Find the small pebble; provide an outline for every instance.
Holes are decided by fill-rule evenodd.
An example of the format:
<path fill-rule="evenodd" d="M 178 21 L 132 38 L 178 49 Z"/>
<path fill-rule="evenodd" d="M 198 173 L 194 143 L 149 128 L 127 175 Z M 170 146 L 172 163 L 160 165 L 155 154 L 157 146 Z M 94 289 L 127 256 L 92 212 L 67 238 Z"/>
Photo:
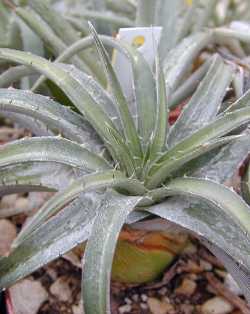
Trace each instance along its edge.
<path fill-rule="evenodd" d="M 221 297 L 215 297 L 211 299 L 210 299 L 204 303 L 201 307 L 201 310 L 202 314 L 227 314 L 233 311 L 233 307 L 228 301 Z"/>
<path fill-rule="evenodd" d="M 163 302 L 155 298 L 148 298 L 148 304 L 149 308 L 152 313 L 153 314 L 168 314 L 172 313 L 174 309 L 173 305 L 170 304 L 163 301 Z"/>
<path fill-rule="evenodd" d="M 59 277 L 50 287 L 50 290 L 51 294 L 55 295 L 59 300 L 64 302 L 68 301 L 69 302 L 72 298 L 72 292 L 69 286 L 66 276 L 61 276 L 63 277 Z"/>
<path fill-rule="evenodd" d="M 142 301 L 146 302 L 148 298 L 148 296 L 144 294 L 142 294 L 141 297 Z"/>
<path fill-rule="evenodd" d="M 13 241 L 16 237 L 17 233 L 16 232 L 16 227 L 13 223 L 6 219 L 0 219 L 0 238 L 1 236 L 0 245 L 0 256 L 7 256 L 11 248 L 11 245 Z"/>
<path fill-rule="evenodd" d="M 128 298 L 126 297 L 124 300 L 126 304 L 132 304 L 132 301 Z"/>
<path fill-rule="evenodd" d="M 178 294 L 189 296 L 190 296 L 195 292 L 197 285 L 195 281 L 185 278 L 182 282 L 180 286 L 175 289 L 175 293 Z"/>
<path fill-rule="evenodd" d="M 132 298 L 134 302 L 138 302 L 139 298 L 138 294 L 134 294 L 132 297 Z"/>
<path fill-rule="evenodd" d="M 140 303 L 140 305 L 141 309 L 146 310 L 148 309 L 148 305 L 145 303 Z"/>
<path fill-rule="evenodd" d="M 20 314 L 37 314 L 40 307 L 48 298 L 48 293 L 39 281 L 34 281 L 30 279 L 25 279 L 20 281 L 10 288 L 9 291 L 13 306 L 13 313 Z"/>
<path fill-rule="evenodd" d="M 0 207 L 3 208 L 8 207 L 12 207 L 15 202 L 17 198 L 17 194 L 10 194 L 12 195 L 7 195 L 2 197 L 1 200 L 1 202 Z"/>
<path fill-rule="evenodd" d="M 126 305 L 120 306 L 119 309 L 119 313 L 121 314 L 130 312 L 132 308 L 131 305 L 127 304 Z"/>
<path fill-rule="evenodd" d="M 29 202 L 28 198 L 24 197 L 19 197 L 15 202 L 15 207 L 21 210 L 25 210 L 24 211 L 28 209 L 29 207 Z"/>

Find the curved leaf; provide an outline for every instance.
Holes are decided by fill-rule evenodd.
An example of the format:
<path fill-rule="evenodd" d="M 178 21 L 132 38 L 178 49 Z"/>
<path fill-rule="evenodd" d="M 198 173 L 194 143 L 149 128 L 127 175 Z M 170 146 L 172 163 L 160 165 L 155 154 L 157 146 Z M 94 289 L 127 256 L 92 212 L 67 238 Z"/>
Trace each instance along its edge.
<path fill-rule="evenodd" d="M 15 82 L 16 82 L 25 77 L 33 74 L 37 72 L 33 69 L 22 65 L 20 66 L 11 67 L 4 72 L 0 75 L 0 87 L 8 87 Z"/>
<path fill-rule="evenodd" d="M 206 178 L 215 181 L 219 183 L 224 183 L 228 179 L 232 178 L 232 177 L 243 163 L 246 158 L 250 152 L 249 132 L 244 132 L 246 135 L 234 142 L 222 148 L 214 153 L 210 156 L 204 156 L 205 161 L 203 164 L 203 160 L 199 161 L 196 160 L 195 171 L 190 164 L 189 167 L 192 172 L 192 176 Z M 189 175 L 188 170 L 185 174 Z"/>
<path fill-rule="evenodd" d="M 184 155 L 182 151 L 178 151 L 173 157 L 171 154 L 171 150 L 164 155 L 164 159 L 160 159 L 154 166 L 154 162 L 151 170 L 153 175 L 149 172 L 148 178 L 146 180 L 146 185 L 150 188 L 154 187 L 160 175 L 162 180 L 159 184 L 165 181 L 169 177 L 176 171 L 180 170 L 180 168 L 190 161 L 194 160 L 194 164 L 197 157 L 201 157 L 217 148 L 231 143 L 232 142 L 240 140 L 245 135 L 236 135 L 234 136 L 230 136 L 219 139 L 213 140 L 207 143 L 205 143 L 195 147 L 192 151 L 188 151 Z M 160 170 L 155 171 L 155 174 L 153 173 L 154 167 L 160 169 Z"/>
<path fill-rule="evenodd" d="M 128 28 L 126 27 L 134 27 L 134 22 L 130 19 L 124 16 L 115 14 L 111 11 L 99 12 L 101 11 L 93 10 L 87 10 L 85 9 L 80 11 L 72 10 L 71 13 L 74 17 L 75 16 L 79 17 L 81 19 L 92 20 L 96 22 L 104 22 L 111 25 Z"/>
<path fill-rule="evenodd" d="M 87 240 L 91 231 L 92 225 L 100 204 L 101 194 L 91 193 L 80 197 L 61 211 L 61 212 L 36 231 L 32 236 L 15 249 L 11 253 L 8 257 L 4 257 L 0 259 L 0 290 L 8 287 L 12 285 L 17 281 L 25 277 L 41 267 L 68 252 L 73 248 Z"/>
<path fill-rule="evenodd" d="M 121 53 L 127 57 L 132 65 L 134 86 L 136 102 L 136 108 L 129 108 L 132 115 L 136 110 L 139 127 L 138 131 L 142 138 L 145 147 L 146 147 L 154 129 L 156 110 L 155 106 L 156 102 L 156 97 L 155 92 L 152 92 L 155 88 L 154 78 L 150 67 L 141 54 L 137 50 L 122 42 L 109 36 L 99 35 L 99 37 L 104 45 L 113 49 L 117 49 Z M 65 62 L 80 51 L 88 48 L 92 46 L 94 42 L 94 40 L 91 35 L 76 42 L 69 47 L 57 58 L 55 62 Z M 41 77 L 32 88 L 33 91 L 38 89 L 40 85 L 44 82 L 44 77 Z M 98 90 L 93 89 L 94 94 L 96 94 Z M 104 108 L 108 109 L 104 102 Z M 113 118 L 117 116 L 112 113 Z"/>
<path fill-rule="evenodd" d="M 186 38 L 171 51 L 166 57 L 164 61 L 164 71 L 166 82 L 166 86 L 173 92 L 179 84 L 182 79 L 184 74 L 189 70 L 190 66 L 194 60 L 200 52 L 207 44 L 211 42 L 212 38 L 212 35 L 208 33 L 197 33 Z"/>
<path fill-rule="evenodd" d="M 163 155 L 159 160 L 160 163 L 166 161 L 166 163 L 162 163 L 162 167 L 166 167 L 166 170 L 168 164 L 173 162 L 173 158 L 177 158 L 175 157 L 178 156 L 178 160 L 181 156 L 183 157 L 194 150 L 199 146 L 214 139 L 225 135 L 236 128 L 249 122 L 250 118 L 250 108 L 243 108 L 245 109 L 236 110 L 218 117 L 215 121 L 202 128 L 185 139 Z M 148 187 L 154 187 L 163 182 L 166 177 L 165 173 L 161 168 L 155 165 L 153 171 L 149 172 L 151 176 L 148 183 Z M 245 101 L 248 102 L 248 97 L 246 97 Z M 168 173 L 168 170 L 165 171 Z"/>
<path fill-rule="evenodd" d="M 154 158 L 159 156 L 165 147 L 166 138 L 168 134 L 168 104 L 167 93 L 165 84 L 165 80 L 163 72 L 161 68 L 159 57 L 156 57 L 156 79 L 157 101 L 157 107 L 155 127 L 152 138 L 152 143 L 150 149 L 150 155 L 149 160 L 153 160 Z"/>
<path fill-rule="evenodd" d="M 73 171 L 71 167 L 63 165 L 48 162 L 44 163 L 37 162 L 35 163 L 28 162 L 24 164 L 18 164 L 11 167 L 5 168 L 0 169 L 0 178 L 1 176 L 0 185 L 0 195 L 2 196 L 6 194 L 16 193 L 14 189 L 21 189 L 25 192 L 28 192 L 30 188 L 39 190 L 44 188 L 48 190 L 61 190 L 66 188 L 76 178 L 78 174 Z"/>
<path fill-rule="evenodd" d="M 33 9 L 40 18 L 39 24 L 41 24 L 42 22 L 46 24 L 56 36 L 66 47 L 79 39 L 80 39 L 79 33 L 75 30 L 65 18 L 52 7 L 47 4 L 44 0 L 43 2 L 35 0 L 29 2 L 29 6 Z M 96 75 L 101 82 L 104 82 L 102 72 L 101 74 L 99 64 L 95 60 L 90 52 L 86 51 L 79 54 L 78 58 L 81 62 L 81 64 L 84 64 L 84 68 L 90 69 L 90 71 Z M 45 37 L 45 41 L 47 36 L 51 36 L 47 33 Z M 38 30 L 42 27 L 38 24 Z M 19 7 L 15 10 L 18 11 Z"/>
<path fill-rule="evenodd" d="M 153 25 L 154 25 L 155 9 L 156 0 L 139 0 L 137 5 L 137 9 L 136 14 L 137 12 L 136 21 L 136 26 L 139 27 L 144 27 L 148 26 L 149 27 Z"/>
<path fill-rule="evenodd" d="M 207 74 L 188 103 L 184 108 L 178 119 L 171 129 L 168 139 L 169 146 L 172 147 L 182 140 L 190 135 L 197 130 L 209 123 L 213 119 L 214 119 L 219 111 L 221 104 L 232 78 L 232 69 L 228 66 L 224 64 L 222 58 L 218 56 L 215 56 Z"/>
<path fill-rule="evenodd" d="M 169 104 L 169 108 L 174 109 L 179 105 L 186 99 L 193 94 L 200 82 L 204 77 L 208 70 L 211 63 L 211 57 L 207 60 L 194 72 L 177 88 L 175 92 L 174 90 L 171 98 L 171 102 Z"/>
<path fill-rule="evenodd" d="M 156 2 L 155 17 L 155 21 L 154 25 L 158 25 L 163 27 L 159 47 L 159 53 L 161 58 L 166 57 L 170 50 L 176 46 L 178 38 L 178 26 L 177 20 L 179 20 L 179 16 L 181 12 L 181 8 L 182 0 L 174 0 L 176 1 L 168 0 L 158 0 L 154 2 Z"/>
<path fill-rule="evenodd" d="M 96 102 L 80 83 L 78 81 L 73 75 L 73 73 L 65 71 L 61 66 L 34 55 L 3 48 L 4 49 L 0 49 L 0 59 L 11 60 L 14 62 L 21 63 L 33 67 L 41 73 L 45 75 L 59 86 L 76 106 L 84 115 L 89 123 L 93 126 L 99 135 L 104 141 L 114 158 L 116 160 L 115 148 L 118 152 L 120 148 L 114 140 L 109 131 L 111 128 L 115 129 L 115 127 L 111 120 L 99 106 Z M 120 137 L 120 141 L 122 142 L 124 138 Z"/>
<path fill-rule="evenodd" d="M 245 235 L 247 238 L 250 234 L 250 208 L 238 194 L 223 185 L 214 182 L 209 180 L 192 178 L 179 178 L 175 179 L 172 179 L 165 187 L 154 190 L 148 194 L 156 201 L 160 198 L 162 199 L 167 196 L 183 195 L 188 196 L 192 196 L 196 198 L 200 199 L 213 205 L 237 222 L 240 227 L 245 231 Z"/>
<path fill-rule="evenodd" d="M 103 169 L 107 169 L 110 167 L 104 159 L 92 153 L 80 145 L 65 139 L 54 137 L 37 137 L 35 138 L 26 138 L 4 145 L 0 147 L 0 166 L 8 166 L 19 163 L 38 161 L 49 162 L 54 162 L 63 164 L 89 171 L 94 171 Z"/>
<path fill-rule="evenodd" d="M 108 313 L 110 312 L 110 290 L 109 288 L 111 275 L 112 261 L 119 233 L 129 214 L 141 200 L 141 197 L 130 197 L 112 193 L 108 193 L 100 209 L 99 214 L 95 220 L 93 228 L 85 250 L 84 263 L 84 269 L 82 285 L 84 304 L 84 308 L 86 312 L 95 314 Z"/>
<path fill-rule="evenodd" d="M 52 50 L 55 55 L 59 55 L 60 54 L 62 50 L 66 49 L 67 45 L 58 37 L 47 23 L 35 12 L 30 8 L 23 8 L 19 7 L 15 9 L 15 13 L 40 37 L 50 50 Z M 78 67 L 83 70 L 89 71 L 88 70 L 88 68 L 84 62 L 77 56 L 76 55 L 73 59 L 72 57 L 72 62 Z"/>
<path fill-rule="evenodd" d="M 43 223 L 67 204 L 77 197 L 80 193 L 89 191 L 93 190 L 97 190 L 101 188 L 114 187 L 122 189 L 135 195 L 144 193 L 145 191 L 144 187 L 136 180 L 126 178 L 123 174 L 119 172 L 114 170 L 103 172 L 99 172 L 95 174 L 86 175 L 79 179 L 73 182 L 74 183 L 59 193 L 55 194 L 46 204 L 44 204 L 31 220 L 25 226 L 15 241 L 15 246 L 19 245 L 22 241 L 28 237 Z"/>
<path fill-rule="evenodd" d="M 134 159 L 142 158 L 141 146 L 134 122 L 130 112 L 129 111 L 127 102 L 120 85 L 113 68 L 110 62 L 108 55 L 93 26 L 89 22 L 89 26 L 95 42 L 97 49 L 106 71 L 107 77 L 112 94 L 116 102 L 117 107 L 119 111 L 121 120 L 122 122 L 127 144 L 132 153 Z"/>
<path fill-rule="evenodd" d="M 119 131 L 122 130 L 121 122 L 120 119 L 119 114 L 115 105 L 114 101 L 108 93 L 95 79 L 90 76 L 79 70 L 74 66 L 60 63 L 60 66 L 73 76 L 84 87 L 89 94 L 96 102 L 105 112 L 110 118 L 114 124 L 119 130 Z"/>
<path fill-rule="evenodd" d="M 83 118 L 66 107 L 61 105 L 49 98 L 41 95 L 34 94 L 28 91 L 10 89 L 0 89 L 0 111 L 19 113 L 25 115 L 30 116 L 43 122 L 51 129 L 58 129 L 58 133 L 64 135 L 70 139 L 81 143 L 85 142 L 88 147 L 98 146 L 98 142 L 92 136 L 94 130 L 84 130 L 84 126 L 86 122 Z"/>
<path fill-rule="evenodd" d="M 42 122 L 35 119 L 31 117 L 28 117 L 22 114 L 11 112 L 2 111 L 0 114 L 1 116 L 6 118 L 17 124 L 20 128 L 28 129 L 33 135 L 38 136 L 53 136 L 55 135 L 52 130 L 48 129 L 46 125 Z"/>

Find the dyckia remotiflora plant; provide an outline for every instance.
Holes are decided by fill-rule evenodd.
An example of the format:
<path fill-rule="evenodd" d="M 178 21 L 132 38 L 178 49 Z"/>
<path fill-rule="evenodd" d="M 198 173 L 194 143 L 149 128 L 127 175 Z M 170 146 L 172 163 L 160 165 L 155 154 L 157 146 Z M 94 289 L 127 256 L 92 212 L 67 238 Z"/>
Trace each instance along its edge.
<path fill-rule="evenodd" d="M 0 49 L 0 59 L 24 65 L 44 75 L 61 88 L 82 115 L 76 113 L 44 96 L 25 91 L 10 89 L 0 89 L 0 110 L 4 113 L 17 113 L 47 125 L 50 136 L 27 138 L 2 146 L 0 151 L 1 195 L 23 191 L 58 191 L 33 217 L 23 229 L 16 240 L 11 255 L 0 259 L 0 287 L 5 288 L 88 239 L 84 255 L 83 290 L 84 308 L 86 313 L 109 313 L 109 286 L 113 258 L 118 237 L 123 225 L 136 223 L 154 227 L 156 217 L 164 218 L 160 222 L 161 231 L 165 228 L 164 219 L 193 232 L 217 255 L 223 259 L 227 268 L 232 272 L 249 301 L 250 240 L 250 209 L 241 197 L 223 183 L 246 157 L 249 150 L 249 134 L 247 127 L 250 120 L 250 93 L 248 92 L 226 110 L 221 106 L 235 70 L 216 55 L 210 61 L 209 70 L 176 122 L 171 128 L 168 124 L 169 100 L 180 76 L 180 64 L 172 59 L 180 53 L 181 45 L 165 63 L 165 75 L 157 57 L 154 74 L 138 51 L 116 40 L 104 36 L 100 39 L 91 25 L 93 39 L 87 39 L 90 44 L 94 41 L 103 64 L 109 85 L 108 92 L 93 79 L 75 67 L 57 62 L 53 63 L 37 56 L 16 50 Z M 130 59 L 133 71 L 135 103 L 128 103 L 123 93 L 102 42 L 110 46 L 117 48 Z"/>

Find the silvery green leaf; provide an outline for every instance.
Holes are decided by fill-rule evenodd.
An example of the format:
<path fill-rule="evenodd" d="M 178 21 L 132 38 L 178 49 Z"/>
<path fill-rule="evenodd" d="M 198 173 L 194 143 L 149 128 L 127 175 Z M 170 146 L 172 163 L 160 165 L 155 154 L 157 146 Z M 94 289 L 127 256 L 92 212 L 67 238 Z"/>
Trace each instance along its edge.
<path fill-rule="evenodd" d="M 125 222 L 128 215 L 134 209 L 141 199 L 140 197 L 125 196 L 112 192 L 106 194 L 105 199 L 94 222 L 93 228 L 85 250 L 84 261 L 84 269 L 82 286 L 84 305 L 84 310 L 88 313 L 110 313 L 110 287 L 109 289 L 110 284 L 112 264 L 113 257 L 120 230 Z"/>
<path fill-rule="evenodd" d="M 61 63 L 58 64 L 69 73 L 72 73 L 72 76 L 85 88 L 88 93 L 96 102 L 106 113 L 111 119 L 115 125 L 118 129 L 118 130 L 122 130 L 121 121 L 116 107 L 114 101 L 110 96 L 108 92 L 93 78 L 82 71 L 78 70 L 75 66 Z"/>
<path fill-rule="evenodd" d="M 190 136 L 179 143 L 160 158 L 166 161 L 162 163 L 162 167 L 166 167 L 166 172 L 168 172 L 168 164 L 172 162 L 178 155 L 178 160 L 181 156 L 185 156 L 190 153 L 197 149 L 198 146 L 202 145 L 215 138 L 221 137 L 236 129 L 241 126 L 249 123 L 250 117 L 250 110 L 248 106 L 246 108 L 234 111 L 220 116 L 214 121 L 194 133 Z M 157 163 L 154 167 L 155 168 L 154 173 L 149 179 L 147 184 L 152 187 L 158 186 L 164 180 L 166 173 L 161 171 L 161 167 L 157 167 Z M 246 102 L 248 102 L 248 97 L 246 97 Z"/>
<path fill-rule="evenodd" d="M 168 134 L 169 129 L 168 120 L 168 97 L 167 93 L 170 93 L 166 89 L 165 83 L 165 79 L 162 68 L 160 62 L 158 55 L 156 58 L 156 83 L 157 103 L 155 124 L 155 128 L 153 133 L 151 137 L 151 142 L 149 160 L 153 160 L 158 157 L 159 154 L 164 150 L 165 146 L 166 138 Z"/>
<path fill-rule="evenodd" d="M 2 1 L 1 0 L 0 7 L 0 27 L 1 31 L 0 36 L 0 47 L 4 47 L 8 48 L 19 49 L 22 47 L 22 41 L 19 27 L 18 26 L 15 15 L 11 12 L 10 8 Z"/>
<path fill-rule="evenodd" d="M 223 250 L 247 269 L 250 269 L 250 242 L 249 238 L 228 215 L 226 215 L 214 205 L 201 202 L 192 202 L 190 198 L 174 197 L 160 204 L 155 205 L 149 208 L 148 211 L 153 214 L 168 220 L 169 221 L 181 226 L 199 236 L 208 240 Z"/>
<path fill-rule="evenodd" d="M 40 161 L 41 162 L 53 162 L 68 165 L 74 168 L 78 168 L 87 171 L 93 171 L 110 168 L 107 162 L 101 157 L 92 153 L 79 144 L 62 138 L 54 137 L 35 137 L 33 138 L 26 138 L 6 144 L 1 146 L 0 153 L 0 167 L 9 166 L 20 163 Z"/>
<path fill-rule="evenodd" d="M 64 189 L 69 185 L 78 177 L 84 174 L 80 173 L 76 173 L 72 168 L 68 166 L 51 163 L 28 162 L 24 164 L 19 164 L 6 168 L 1 169 L 0 172 L 1 179 L 0 184 L 1 195 L 9 194 L 17 189 L 21 188 L 27 192 L 30 186 L 39 189 L 39 187 L 44 187 L 51 190 L 60 190 Z"/>
<path fill-rule="evenodd" d="M 123 28 L 134 27 L 135 25 L 134 21 L 126 17 L 121 15 L 115 14 L 111 11 L 107 11 L 107 10 L 104 12 L 96 10 L 82 10 L 80 11 L 76 9 L 77 10 L 72 10 L 71 13 L 73 15 L 73 20 L 74 22 L 74 17 L 78 17 L 80 21 L 85 22 L 89 20 L 94 21 L 94 25 L 97 22 L 104 22 L 109 25 L 111 25 L 118 26 Z M 102 29 L 101 34 L 105 33 Z M 69 17 L 69 21 L 72 20 L 72 16 L 70 19 Z M 86 21 L 83 20 L 85 19 Z"/>
<path fill-rule="evenodd" d="M 158 0 L 154 2 L 156 2 L 155 17 L 155 21 L 154 25 L 163 27 L 162 32 L 161 38 L 159 46 L 159 54 L 162 59 L 167 56 L 169 51 L 175 47 L 177 43 L 178 37 L 177 39 L 178 33 L 178 18 L 180 14 L 181 5 L 183 0 L 174 0 L 176 1 L 168 0 Z"/>
<path fill-rule="evenodd" d="M 136 15 L 136 26 L 139 27 L 148 27 L 154 25 L 154 18 L 155 6 L 157 1 L 155 0 L 138 0 Z"/>
<path fill-rule="evenodd" d="M 18 7 L 15 11 L 18 16 L 39 36 L 44 43 L 45 46 L 51 50 L 56 55 L 60 55 L 61 51 L 65 50 L 67 46 L 66 45 L 53 31 L 49 25 L 35 12 L 30 8 L 24 8 Z M 72 59 L 73 63 L 78 67 L 83 70 L 89 71 L 88 70 L 88 69 L 84 62 L 78 57 L 77 56 Z"/>
<path fill-rule="evenodd" d="M 9 119 L 13 122 L 20 127 L 27 129 L 37 136 L 53 136 L 55 135 L 52 130 L 48 129 L 46 125 L 42 122 L 31 117 L 28 117 L 24 115 L 19 113 L 7 112 L 2 111 L 0 114 L 1 116 Z"/>
<path fill-rule="evenodd" d="M 215 37 L 215 41 L 219 43 L 220 43 L 220 41 L 225 39 L 226 38 L 236 39 L 242 42 L 243 43 L 250 44 L 250 36 L 248 32 L 239 30 L 236 30 L 224 27 L 219 27 L 221 28 L 217 28 L 213 29 L 213 33 Z"/>
<path fill-rule="evenodd" d="M 164 65 L 164 71 L 166 82 L 166 86 L 173 92 L 180 83 L 182 79 L 184 74 L 189 70 L 192 63 L 206 45 L 211 42 L 213 36 L 209 33 L 203 32 L 205 33 L 199 33 L 191 35 L 182 40 L 177 46 L 168 53 L 164 60 L 163 67 Z"/>
<path fill-rule="evenodd" d="M 182 140 L 201 128 L 203 127 L 215 118 L 220 109 L 221 103 L 232 80 L 232 69 L 223 62 L 222 58 L 217 55 L 213 59 L 212 63 L 207 74 L 201 82 L 191 99 L 184 108 L 176 122 L 171 129 L 168 139 L 168 145 L 172 147 Z"/>
<path fill-rule="evenodd" d="M 213 140 L 209 142 L 202 144 L 196 147 L 191 151 L 187 152 L 179 151 L 172 155 L 172 150 L 167 151 L 165 154 L 154 163 L 152 165 L 148 172 L 148 176 L 146 179 L 146 184 L 148 188 L 152 188 L 157 187 L 157 182 L 162 183 L 174 173 L 191 161 L 195 164 L 196 160 L 195 159 L 199 157 L 206 156 L 209 152 L 213 151 L 217 148 L 231 143 L 232 142 L 236 142 L 245 135 L 236 135 L 232 136 L 224 137 L 220 139 Z"/>
<path fill-rule="evenodd" d="M 134 121 L 131 114 L 129 110 L 127 101 L 124 95 L 120 84 L 110 61 L 108 55 L 93 26 L 90 22 L 89 24 L 90 30 L 95 42 L 99 55 L 104 67 L 111 92 L 120 115 L 124 132 L 125 137 L 126 139 L 126 143 L 133 157 L 139 159 L 142 157 L 141 145 Z M 138 164 L 138 159 L 134 161 Z"/>
<path fill-rule="evenodd" d="M 153 75 L 149 65 L 138 51 L 130 46 L 118 40 L 108 36 L 100 35 L 99 36 L 105 46 L 112 49 L 116 49 L 126 57 L 130 61 L 133 72 L 133 83 L 135 92 L 136 104 L 132 108 L 132 104 L 128 104 L 131 114 L 139 113 L 137 118 L 139 126 L 139 131 L 144 141 L 144 146 L 148 146 L 148 140 L 151 136 L 154 128 L 156 109 L 155 111 L 156 96 L 154 91 L 153 93 L 155 83 Z M 83 49 L 86 49 L 92 46 L 94 41 L 91 35 L 78 41 L 73 44 L 64 51 L 62 53 L 54 62 L 66 62 L 73 56 Z M 32 88 L 33 91 L 38 89 L 45 79 L 41 77 Z M 103 105 L 107 112 L 111 112 L 111 116 L 116 117 L 114 113 L 114 109 L 110 108 L 110 105 L 103 103 Z M 102 91 L 97 92 L 93 84 L 93 92 L 90 92 L 91 86 L 90 81 L 89 92 L 94 96 L 96 93 L 102 95 L 101 101 L 104 95 Z M 120 123 L 117 119 L 116 119 L 113 124 Z M 97 102 L 101 102 L 99 98 Z"/>
<path fill-rule="evenodd" d="M 95 22 L 95 26 L 99 34 L 100 33 L 107 34 L 111 32 L 112 32 L 110 26 L 107 22 L 107 21 L 98 20 L 96 21 Z M 101 13 L 101 14 L 105 14 L 107 8 L 106 7 L 106 0 L 93 0 L 92 2 L 93 10 L 95 10 Z M 87 18 L 88 20 L 88 17 Z"/>
<path fill-rule="evenodd" d="M 28 91 L 17 90 L 13 89 L 0 89 L 0 112 L 15 113 L 20 114 L 24 116 L 31 117 L 46 124 L 47 128 L 70 139 L 71 140 L 86 144 L 89 148 L 96 147 L 100 148 L 101 144 L 93 135 L 93 131 L 89 125 L 84 119 L 83 117 L 49 98 L 41 95 L 34 94 Z"/>
<path fill-rule="evenodd" d="M 169 103 L 169 107 L 170 109 L 174 109 L 190 96 L 193 94 L 200 82 L 204 77 L 207 72 L 212 60 L 210 58 L 207 60 L 182 83 L 173 93 L 171 97 L 171 102 Z"/>
<path fill-rule="evenodd" d="M 214 9 L 216 5 L 217 0 L 210 0 L 208 1 L 199 1 L 199 2 L 196 9 L 196 17 L 193 29 L 193 31 L 201 31 L 204 27 L 208 26 L 209 21 L 214 12 Z"/>
<path fill-rule="evenodd" d="M 0 75 L 0 87 L 8 87 L 14 83 L 17 82 L 24 77 L 25 77 L 33 74 L 37 72 L 33 69 L 22 65 L 20 66 L 11 67 L 2 73 Z"/>
<path fill-rule="evenodd" d="M 187 36 L 191 29 L 191 28 L 193 25 L 194 20 L 196 16 L 196 10 L 199 0 L 192 0 L 191 3 L 185 3 L 185 9 L 184 7 L 185 12 L 179 23 L 177 39 L 178 41 L 182 39 Z"/>
<path fill-rule="evenodd" d="M 150 191 L 148 194 L 154 201 L 158 201 L 164 199 L 164 197 L 171 196 L 182 195 L 192 197 L 195 199 L 201 200 L 207 204 L 217 208 L 234 221 L 234 222 L 247 238 L 250 238 L 250 208 L 248 205 L 234 190 L 210 180 L 202 179 L 190 178 L 186 177 L 184 178 L 176 178 L 169 181 L 164 187 Z"/>
<path fill-rule="evenodd" d="M 156 96 L 154 91 L 155 87 L 155 82 L 154 77 L 149 65 L 139 51 L 138 51 L 129 45 L 123 42 L 108 36 L 102 35 L 98 35 L 104 45 L 112 49 L 116 49 L 128 59 L 131 64 L 133 73 L 133 80 L 136 102 L 136 109 L 129 107 L 131 114 L 137 112 L 139 133 L 142 137 L 146 146 L 154 128 L 156 109 L 155 110 Z M 86 37 L 76 42 L 61 54 L 56 60 L 56 62 L 64 62 L 81 50 L 92 46 L 94 41 L 92 37 Z M 110 105 L 102 104 L 113 117 L 117 117 L 117 109 L 114 113 L 114 109 L 110 110 Z M 100 94 L 103 99 L 103 92 L 99 91 L 98 93 L 94 88 L 97 84 L 92 83 L 92 85 L 90 80 L 89 85 L 89 89 L 91 89 L 93 84 L 93 91 L 91 94 Z M 36 83 L 35 89 L 41 81 Z M 97 102 L 101 102 L 99 98 Z"/>
<path fill-rule="evenodd" d="M 203 165 L 201 159 L 201 166 L 195 171 L 191 174 L 196 177 L 205 178 L 221 183 L 225 182 L 229 177 L 230 179 L 238 169 L 248 155 L 250 150 L 249 132 L 246 132 L 247 136 L 243 137 L 237 141 L 227 146 L 223 147 L 212 156 L 206 160 L 206 156 L 204 156 L 205 161 Z M 190 173 L 186 172 L 187 176 Z M 198 166 L 199 160 L 197 164 Z"/>
<path fill-rule="evenodd" d="M 243 96 L 244 92 L 244 70 L 239 71 L 234 74 L 233 81 L 233 87 L 235 91 L 236 98 L 238 99 Z"/>
<path fill-rule="evenodd" d="M 61 88 L 74 104 L 84 115 L 87 121 L 94 127 L 96 131 L 103 140 L 109 150 L 116 161 L 117 153 L 120 153 L 120 147 L 114 138 L 110 133 L 111 128 L 115 131 L 115 127 L 111 120 L 99 106 L 92 97 L 88 94 L 84 88 L 73 75 L 73 74 L 66 71 L 58 64 L 52 63 L 40 57 L 20 51 L 16 51 L 8 49 L 0 49 L 0 59 L 11 60 L 14 62 L 19 63 L 33 67 L 42 74 L 46 75 L 50 79 Z M 117 131 L 117 137 L 119 137 L 119 142 L 124 142 L 123 138 Z"/>
<path fill-rule="evenodd" d="M 13 250 L 9 256 L 0 259 L 0 289 L 6 288 L 43 266 L 66 253 L 79 244 L 87 240 L 91 231 L 93 221 L 99 208 L 100 200 L 103 195 L 96 193 L 90 193 L 80 197 L 61 211 L 58 215 L 55 216 L 33 234 L 32 237 L 23 242 L 20 246 Z"/>
<path fill-rule="evenodd" d="M 56 194 L 47 201 L 34 216 L 23 229 L 15 241 L 15 245 L 19 245 L 22 241 L 31 235 L 35 230 L 52 216 L 56 214 L 59 210 L 72 201 L 80 194 L 84 192 L 85 193 L 89 191 L 98 190 L 105 188 L 112 187 L 125 190 L 134 195 L 139 195 L 144 193 L 145 191 L 144 187 L 136 180 L 126 178 L 123 174 L 119 172 L 112 169 L 112 170 L 82 176 L 81 178 L 76 180 L 70 185 L 67 188 Z"/>
<path fill-rule="evenodd" d="M 43 44 L 41 40 L 21 19 L 18 19 L 18 23 L 20 28 L 22 38 L 22 42 L 23 46 L 21 50 L 33 53 L 40 56 L 44 56 L 44 52 L 45 53 Z M 24 89 L 28 89 L 32 86 L 33 82 L 36 78 L 36 77 L 31 76 L 29 77 L 23 77 L 21 81 L 21 88 Z"/>
<path fill-rule="evenodd" d="M 66 47 L 71 44 L 80 39 L 79 33 L 71 26 L 66 19 L 64 19 L 62 15 L 49 6 L 46 0 L 42 2 L 38 0 L 34 0 L 29 2 L 29 4 L 33 9 L 49 26 L 55 33 L 58 37 L 65 45 Z M 101 82 L 104 82 L 102 73 L 99 65 L 93 57 L 93 52 L 87 51 L 82 51 L 79 55 L 79 57 L 84 64 L 89 68 L 91 72 L 95 74 Z"/>

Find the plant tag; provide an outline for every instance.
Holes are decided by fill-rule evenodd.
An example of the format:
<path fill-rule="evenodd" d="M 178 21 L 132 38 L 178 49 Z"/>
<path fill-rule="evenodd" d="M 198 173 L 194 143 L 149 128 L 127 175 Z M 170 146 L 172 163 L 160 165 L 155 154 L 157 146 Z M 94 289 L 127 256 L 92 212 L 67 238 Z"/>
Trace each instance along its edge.
<path fill-rule="evenodd" d="M 137 48 L 143 55 L 145 59 L 149 64 L 152 68 L 154 64 L 155 57 L 158 45 L 161 37 L 162 27 L 140 27 L 136 28 L 121 28 L 118 33 L 117 38 Z M 113 55 L 113 65 L 123 90 L 123 91 L 129 102 L 133 100 L 134 94 L 133 96 L 132 73 L 132 69 L 129 61 L 126 56 L 116 50 Z"/>

